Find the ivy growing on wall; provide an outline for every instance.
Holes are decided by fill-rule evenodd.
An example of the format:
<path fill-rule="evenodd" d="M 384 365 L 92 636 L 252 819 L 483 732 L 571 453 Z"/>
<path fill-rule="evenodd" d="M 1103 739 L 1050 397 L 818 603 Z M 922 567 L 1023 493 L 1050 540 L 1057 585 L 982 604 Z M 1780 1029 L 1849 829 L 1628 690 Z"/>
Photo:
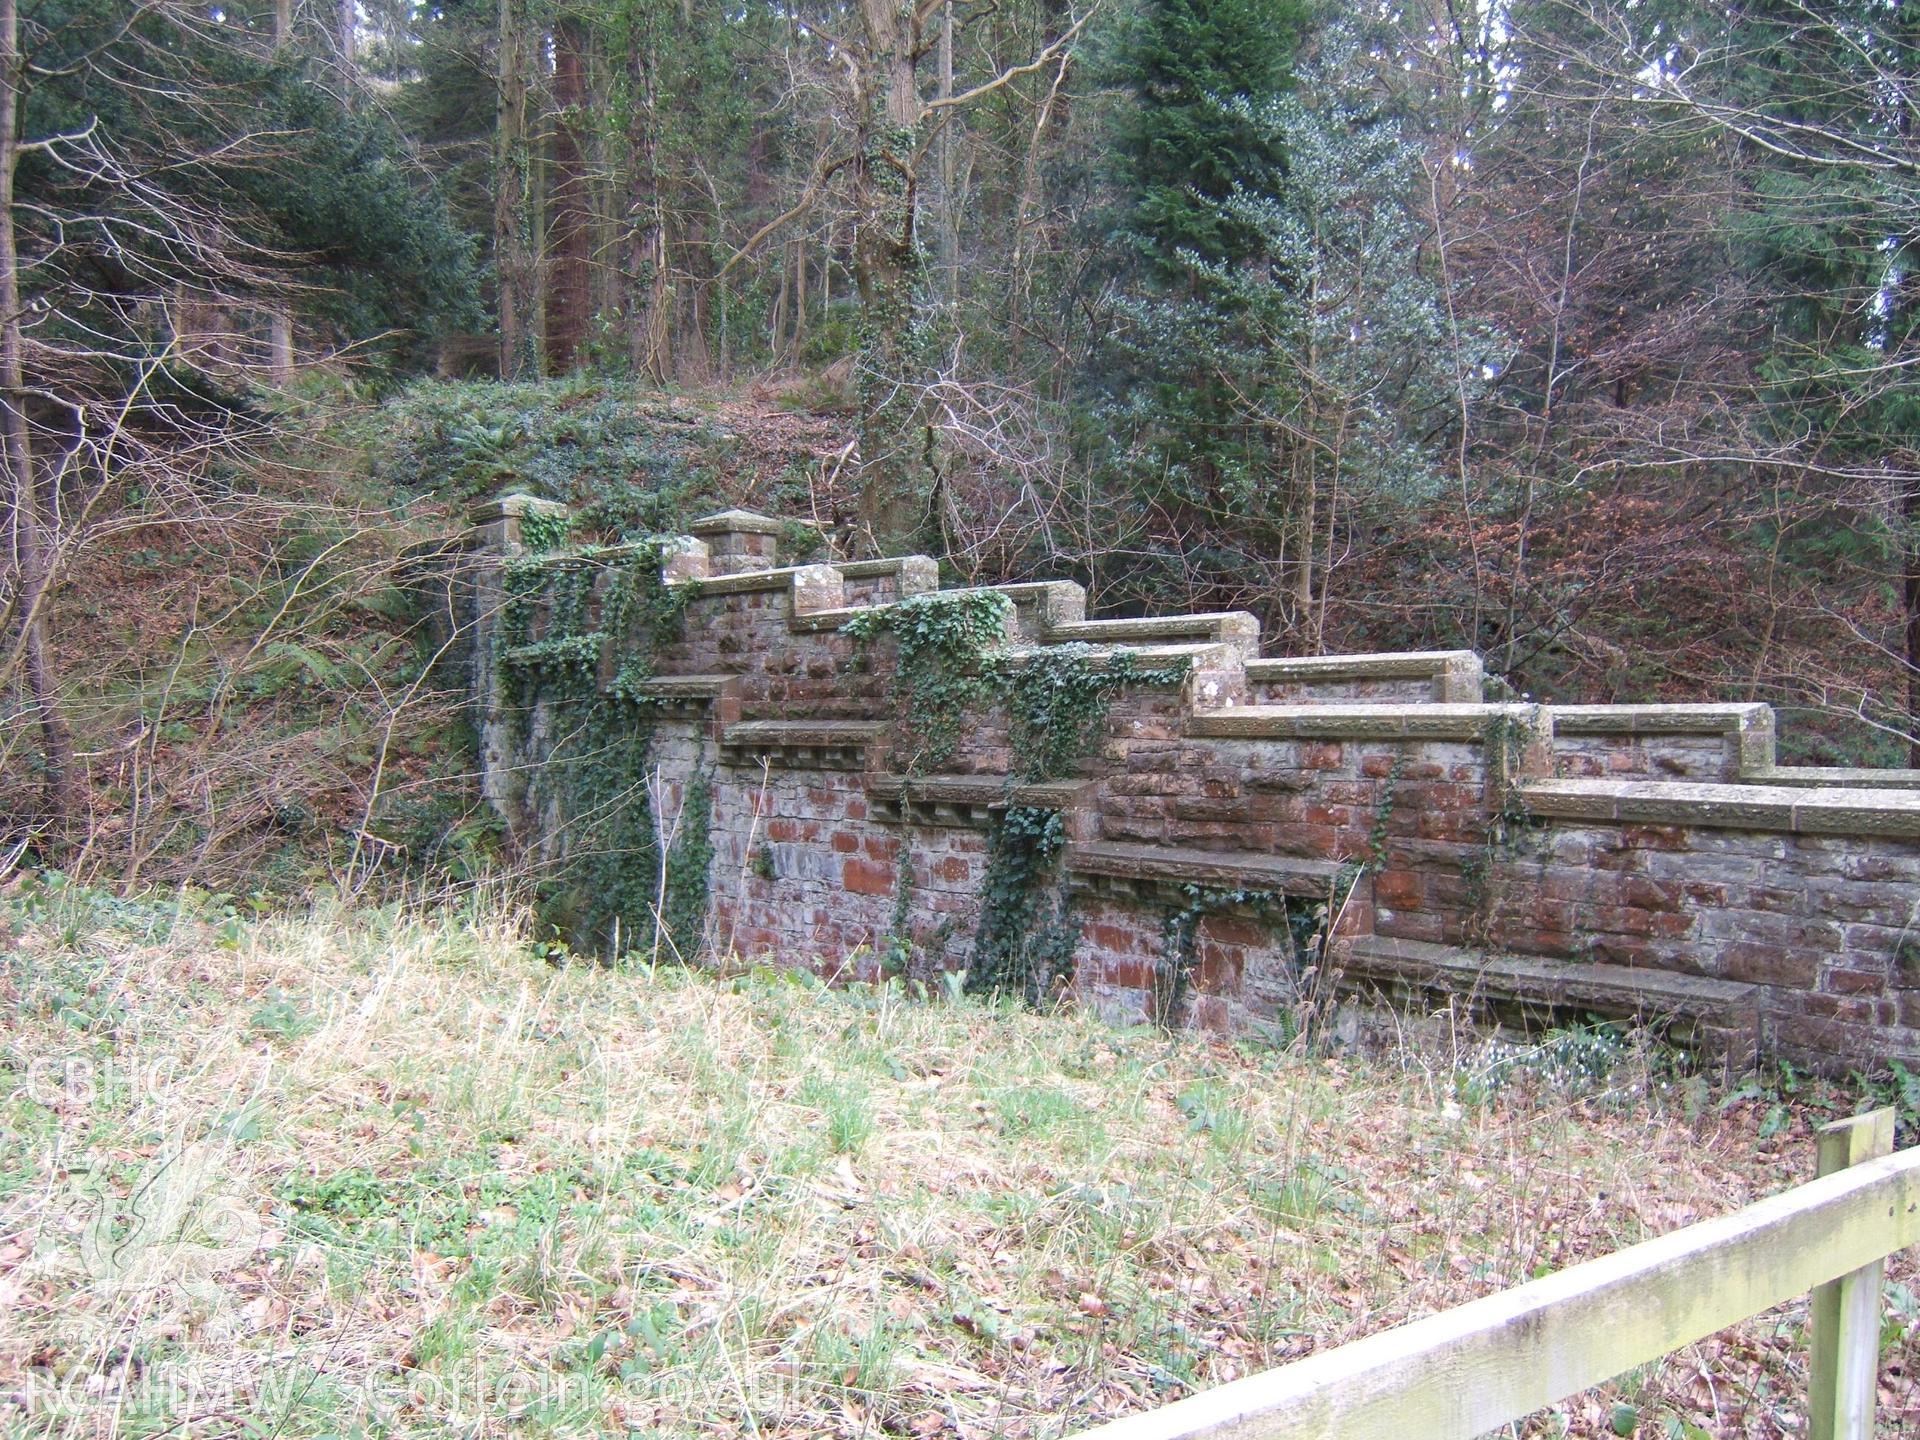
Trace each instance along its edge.
<path fill-rule="evenodd" d="M 884 634 L 894 637 L 897 653 L 891 693 L 899 708 L 893 733 L 896 761 L 910 774 L 936 769 L 951 757 L 966 726 L 967 717 L 991 699 L 991 677 L 986 657 L 991 648 L 1004 644 L 1012 603 L 1004 593 L 994 590 L 970 589 L 919 595 L 861 612 L 841 629 L 864 649 Z"/>
<path fill-rule="evenodd" d="M 910 774 L 922 774 L 949 761 L 977 713 L 998 702 L 1007 711 L 1013 759 L 1008 786 L 1055 780 L 1072 774 L 1103 735 L 1114 697 L 1127 686 L 1182 684 L 1190 669 L 1187 663 L 1147 668 L 1131 652 L 1099 652 L 1084 644 L 1041 648 L 1003 656 L 1011 600 L 998 590 L 962 590 L 918 596 L 862 612 L 842 629 L 865 647 L 882 634 L 894 637 L 898 651 L 892 693 L 897 705 L 894 760 Z M 1066 835 L 1062 816 L 1053 809 L 1012 804 L 992 823 L 980 916 L 965 986 L 973 993 L 1013 992 L 1039 1004 L 1072 972 L 1077 939 L 1059 869 Z M 902 948 L 904 926 L 897 917 L 891 944 Z"/>
<path fill-rule="evenodd" d="M 555 550 L 566 544 L 574 524 L 572 514 L 563 511 L 533 510 L 522 515 L 519 524 L 521 542 L 529 552 L 542 553 Z"/>
<path fill-rule="evenodd" d="M 1169 910 L 1163 921 L 1161 954 L 1155 961 L 1153 1000 L 1155 1020 L 1169 1027 L 1177 1026 L 1185 1017 L 1198 960 L 1198 935 L 1201 922 L 1208 916 L 1230 911 L 1246 912 L 1291 936 L 1295 934 L 1287 898 L 1276 890 L 1260 888 L 1220 888 L 1189 885 L 1182 887 L 1185 904 Z"/>
<path fill-rule="evenodd" d="M 543 906 L 544 917 L 577 949 L 614 959 L 637 952 L 692 956 L 705 924 L 712 853 L 710 775 L 696 767 L 682 789 L 677 816 L 657 816 L 650 787 L 656 710 L 642 691 L 659 646 L 677 632 L 690 591 L 661 582 L 662 545 L 653 541 L 612 547 L 583 549 L 554 557 L 518 557 L 506 566 L 500 664 L 506 701 L 519 719 L 512 745 L 517 751 L 526 741 L 524 718 L 536 705 L 547 708 L 556 740 L 539 773 L 556 809 L 569 861 L 567 880 Z M 611 639 L 616 658 L 612 680 L 603 692 L 599 680 L 601 653 Z M 535 619 L 544 606 L 546 621 L 541 639 L 531 639 Z M 592 623 L 596 589 L 599 597 L 598 624 Z"/>
<path fill-rule="evenodd" d="M 987 867 L 983 878 L 981 916 L 967 973 L 966 989 L 974 994 L 1015 993 L 1036 1005 L 1051 996 L 1058 982 L 1072 975 L 1078 931 L 1068 918 L 1066 898 L 1053 884 L 1066 840 L 1065 821 L 1056 809 L 1012 805 L 998 815 L 989 834 Z"/>
<path fill-rule="evenodd" d="M 1534 732 L 1526 721 L 1510 713 L 1499 713 L 1489 720 L 1484 733 L 1483 753 L 1489 773 L 1489 788 L 1495 790 L 1481 846 L 1462 863 L 1463 909 L 1468 918 L 1469 941 L 1484 950 L 1492 946 L 1499 876 L 1506 864 L 1532 851 L 1544 829 L 1541 821 L 1526 808 L 1518 781 Z"/>
<path fill-rule="evenodd" d="M 1143 667 L 1132 653 L 1124 651 L 1102 654 L 1083 644 L 1074 644 L 1036 650 L 994 665 L 994 691 L 1007 708 L 1016 779 L 1030 784 L 1070 776 L 1103 735 L 1114 696 L 1127 686 L 1166 686 L 1182 684 L 1191 668 L 1185 660 L 1161 667 Z"/>

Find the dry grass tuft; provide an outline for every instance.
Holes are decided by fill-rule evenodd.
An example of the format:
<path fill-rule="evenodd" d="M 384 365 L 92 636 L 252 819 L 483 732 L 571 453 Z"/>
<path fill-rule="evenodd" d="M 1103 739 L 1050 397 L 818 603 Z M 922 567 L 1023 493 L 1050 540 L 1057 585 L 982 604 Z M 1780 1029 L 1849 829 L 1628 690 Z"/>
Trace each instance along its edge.
<path fill-rule="evenodd" d="M 1696 1081 L 1659 1082 L 1648 1055 L 1613 1056 L 1607 1079 L 1579 1094 L 1523 1063 L 1491 1073 L 1455 1057 L 1390 1065 L 1294 1056 L 975 1004 L 913 1001 L 897 990 L 825 990 L 803 976 L 553 969 L 532 958 L 512 909 L 484 901 L 248 919 L 202 904 L 134 905 L 73 891 L 17 890 L 0 988 L 0 1062 L 11 1074 L 0 1153 L 0 1412 L 18 1435 L 435 1435 L 459 1433 L 1052 1436 L 1277 1363 L 1744 1203 L 1810 1175 L 1807 1116 L 1763 1139 L 1765 1103 L 1723 1103 Z M 1804 1305 L 1766 1317 L 1543 1419 L 1537 1429 L 1672 1436 L 1798 1433 Z M 1920 1431 L 1913 1366 L 1915 1268 L 1901 1261 L 1889 1303 L 1886 1411 L 1891 1433 Z"/>

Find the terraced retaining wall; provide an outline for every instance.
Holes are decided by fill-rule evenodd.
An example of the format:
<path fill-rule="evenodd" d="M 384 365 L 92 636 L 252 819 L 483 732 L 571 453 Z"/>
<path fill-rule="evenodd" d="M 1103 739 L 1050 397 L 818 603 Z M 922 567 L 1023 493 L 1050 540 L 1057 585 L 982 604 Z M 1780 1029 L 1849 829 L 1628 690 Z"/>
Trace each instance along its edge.
<path fill-rule="evenodd" d="M 709 797 L 708 936 L 721 953 L 871 978 L 891 964 L 916 972 L 965 969 L 975 958 L 992 841 L 1010 806 L 1061 817 L 1044 916 L 1062 917 L 1073 964 L 1060 985 L 1106 1013 L 1236 1031 L 1294 1024 L 1301 1004 L 1352 996 L 1451 1006 L 1502 1019 L 1642 1018 L 1736 1060 L 1764 1052 L 1825 1068 L 1920 1059 L 1920 772 L 1815 770 L 1776 765 L 1772 711 L 1761 705 L 1553 706 L 1486 702 L 1480 660 L 1468 652 L 1262 658 L 1255 618 L 1241 613 L 1089 622 L 1079 586 L 1063 582 L 1002 587 L 1012 603 L 999 649 L 1008 665 L 1058 646 L 1156 674 L 1156 682 L 1122 685 L 1075 773 L 1040 785 L 1015 783 L 1008 716 L 995 706 L 970 715 L 952 755 L 924 774 L 903 766 L 889 642 L 859 647 L 841 628 L 863 611 L 938 589 L 930 559 L 780 566 L 778 521 L 729 511 L 668 547 L 664 573 L 685 614 L 651 649 L 651 674 L 626 686 L 649 720 L 664 814 L 699 775 Z M 508 573 L 560 573 L 581 557 L 525 551 L 531 529 L 553 530 L 553 506 L 512 496 L 475 512 L 471 530 L 439 556 L 450 652 L 462 656 L 480 713 L 486 790 L 520 846 L 568 872 L 570 820 L 543 767 L 567 719 L 537 688 L 502 680 L 515 661 L 500 632 Z M 620 685 L 622 636 L 599 635 L 598 685 Z M 556 621 L 546 605 L 517 640 L 531 655 Z"/>

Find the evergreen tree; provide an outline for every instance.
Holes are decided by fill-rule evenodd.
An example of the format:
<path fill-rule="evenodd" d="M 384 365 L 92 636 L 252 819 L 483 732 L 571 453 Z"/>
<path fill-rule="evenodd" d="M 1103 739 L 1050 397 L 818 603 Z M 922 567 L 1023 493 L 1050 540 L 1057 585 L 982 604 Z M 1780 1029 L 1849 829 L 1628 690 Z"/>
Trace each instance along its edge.
<path fill-rule="evenodd" d="M 1407 206 L 1418 174 L 1416 151 L 1371 99 L 1361 36 L 1342 21 L 1319 33 L 1296 74 L 1281 75 L 1271 53 L 1256 66 L 1238 48 L 1222 47 L 1235 68 L 1194 72 L 1265 87 L 1226 94 L 1195 77 L 1177 84 L 1169 77 L 1173 48 L 1146 49 L 1150 79 L 1126 125 L 1125 173 L 1142 179 L 1118 229 L 1132 269 L 1114 305 L 1100 413 L 1113 501 L 1114 542 L 1100 578 L 1143 605 L 1183 580 L 1193 600 L 1257 605 L 1272 620 L 1320 634 L 1340 530 L 1385 501 L 1414 502 L 1433 488 L 1426 439 L 1445 423 L 1453 376 L 1436 362 L 1445 330 L 1439 290 L 1415 263 L 1424 230 Z M 1156 41 L 1188 34 L 1197 10 L 1190 0 L 1169 0 L 1173 24 L 1148 31 Z M 1237 26 L 1251 26 L 1262 6 L 1235 0 L 1217 8 Z M 1271 18 L 1258 29 L 1293 41 L 1298 35 Z M 1178 185 L 1182 151 L 1193 183 Z"/>
<path fill-rule="evenodd" d="M 1233 561 L 1212 542 L 1266 469 L 1257 430 L 1246 425 L 1231 373 L 1217 362 L 1230 352 L 1251 358 L 1258 341 L 1244 330 L 1236 298 L 1208 280 L 1208 269 L 1263 265 L 1266 239 L 1230 201 L 1274 194 L 1286 167 L 1282 136 L 1254 120 L 1286 90 L 1306 14 L 1300 0 L 1147 0 L 1123 29 L 1114 78 L 1130 98 L 1115 127 L 1106 243 L 1109 329 L 1088 360 L 1095 434 L 1087 444 L 1113 507 L 1109 554 L 1091 578 L 1143 605 L 1166 590 L 1171 575 L 1200 573 L 1202 588 Z"/>
<path fill-rule="evenodd" d="M 1289 87 L 1296 50 L 1309 18 L 1304 0 L 1147 0 L 1123 31 L 1116 79 L 1133 97 L 1115 132 L 1114 186 L 1124 197 L 1115 228 L 1126 258 L 1150 284 L 1177 285 L 1189 274 L 1191 256 L 1207 262 L 1236 263 L 1256 258 L 1262 238 L 1222 206 L 1235 192 L 1267 193 L 1285 170 L 1280 138 L 1231 101 L 1261 108 Z"/>

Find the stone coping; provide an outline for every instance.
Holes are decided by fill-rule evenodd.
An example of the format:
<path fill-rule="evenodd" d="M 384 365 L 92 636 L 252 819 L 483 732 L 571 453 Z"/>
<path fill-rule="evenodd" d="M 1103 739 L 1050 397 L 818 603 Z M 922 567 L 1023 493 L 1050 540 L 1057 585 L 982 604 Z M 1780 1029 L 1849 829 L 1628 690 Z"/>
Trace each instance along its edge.
<path fill-rule="evenodd" d="M 1191 643 L 1134 646 L 1121 644 L 1093 647 L 1089 660 L 1104 667 L 1123 658 L 1151 663 L 1186 660 L 1195 668 L 1205 668 L 1209 662 L 1226 662 L 1231 656 L 1231 650 L 1217 642 L 1189 642 Z M 1011 646 L 997 653 L 995 660 L 1002 664 L 1021 664 L 1040 659 L 1075 642 Z"/>
<path fill-rule="evenodd" d="M 1643 704 L 1572 705 L 1550 704 L 1545 707 L 1557 734 L 1599 735 L 1616 734 L 1717 735 L 1773 728 L 1772 706 L 1759 703 L 1729 703 L 1725 704 Z"/>
<path fill-rule="evenodd" d="M 1785 833 L 1920 837 L 1920 794 L 1891 789 L 1847 788 L 1812 789 L 1784 786 L 1589 779 L 1527 780 L 1519 785 L 1519 796 L 1530 813 L 1545 818 L 1606 823 L 1683 825 L 1780 831 Z"/>
<path fill-rule="evenodd" d="M 1503 720 L 1517 722 L 1531 734 L 1539 722 L 1537 707 L 1511 704 L 1406 702 L 1378 703 L 1229 706 L 1191 714 L 1185 723 L 1187 734 L 1204 738 L 1306 738 L 1340 740 L 1406 739 L 1452 739 L 1485 742 L 1490 724 Z"/>
<path fill-rule="evenodd" d="M 887 609 L 901 601 L 888 600 L 869 605 L 832 607 L 796 613 L 791 619 L 791 628 L 801 631 L 815 631 L 836 630 L 858 616 Z M 914 592 L 918 594 L 933 593 L 949 596 L 972 592 L 994 591 L 1004 593 L 1023 588 L 1046 588 L 1041 586 L 1007 586 L 1003 587 L 960 587 L 936 591 Z M 1009 615 L 1007 633 L 1011 639 L 1013 619 Z M 837 575 L 847 575 L 843 567 L 834 567 Z M 1022 603 L 1017 597 L 1014 601 L 1016 608 Z M 797 567 L 803 569 L 820 567 Z"/>
<path fill-rule="evenodd" d="M 1649 1018 L 1679 1016 L 1747 1029 L 1755 1026 L 1765 995 L 1764 987 L 1658 969 L 1479 952 L 1440 944 L 1365 935 L 1336 943 L 1332 968 L 1346 977 L 1395 984 L 1411 984 L 1471 997 Z"/>
<path fill-rule="evenodd" d="M 1758 784 L 1810 788 L 1920 790 L 1920 769 L 1896 768 L 1881 769 L 1845 767 L 1776 766 L 1755 771 L 1741 778 Z"/>
<path fill-rule="evenodd" d="M 1218 642 L 1235 644 L 1250 654 L 1257 649 L 1260 633 L 1258 619 L 1248 612 L 1204 612 L 1184 615 L 1069 621 L 1053 625 L 1049 638 L 1054 640 L 1117 643 L 1132 640 L 1169 640 L 1199 637 Z"/>
<path fill-rule="evenodd" d="M 696 577 L 672 583 L 693 587 L 693 593 L 698 598 L 760 592 L 773 592 L 789 590 L 802 579 L 824 583 L 840 583 L 841 573 L 837 567 L 817 564 L 808 564 L 704 577 Z"/>
<path fill-rule="evenodd" d="M 826 561 L 850 582 L 893 577 L 902 595 L 930 593 L 939 589 L 938 563 L 929 557 L 915 555 L 892 558 L 860 561 Z"/>
<path fill-rule="evenodd" d="M 1292 681 L 1324 681 L 1348 679 L 1426 679 L 1450 671 L 1482 672 L 1484 668 L 1480 656 L 1472 650 L 1380 652 L 1252 659 L 1247 663 L 1248 680 L 1274 683 Z"/>
<path fill-rule="evenodd" d="M 1325 896 L 1344 868 L 1338 861 L 1249 852 L 1222 851 L 1115 842 L 1071 843 L 1065 851 L 1065 866 L 1070 873 L 1145 882 L 1174 887 L 1193 885 L 1219 889 L 1265 889 L 1298 896 Z"/>
<path fill-rule="evenodd" d="M 1048 629 L 1084 621 L 1086 598 L 1084 588 L 1076 582 L 1063 580 L 1013 582 L 991 587 L 1008 596 L 1017 608 L 1037 609 L 1043 627 Z"/>
<path fill-rule="evenodd" d="M 732 509 L 697 518 L 686 527 L 691 535 L 700 536 L 733 533 L 780 536 L 793 526 L 812 529 L 820 528 L 813 522 L 799 519 L 785 520 L 742 509 Z"/>
<path fill-rule="evenodd" d="M 562 516 L 569 513 L 569 507 L 565 503 L 518 492 L 514 492 L 474 503 L 465 513 L 470 523 L 482 524 L 511 517 L 522 518 L 531 515 Z"/>

